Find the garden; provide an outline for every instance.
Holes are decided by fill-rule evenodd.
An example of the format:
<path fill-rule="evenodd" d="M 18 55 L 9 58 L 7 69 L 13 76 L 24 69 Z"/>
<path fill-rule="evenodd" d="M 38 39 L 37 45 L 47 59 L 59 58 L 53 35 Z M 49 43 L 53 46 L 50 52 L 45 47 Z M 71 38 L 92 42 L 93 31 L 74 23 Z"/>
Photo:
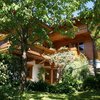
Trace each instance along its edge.
<path fill-rule="evenodd" d="M 29 80 L 25 82 L 24 91 L 21 90 L 20 85 L 21 82 L 20 77 L 20 61 L 21 59 L 17 56 L 6 54 L 0 54 L 0 76 L 1 81 L 0 82 L 0 100 L 19 100 L 17 99 L 26 100 L 36 100 L 38 99 L 43 100 L 47 99 L 48 100 L 56 100 L 54 99 L 61 100 L 86 100 L 95 100 L 100 99 L 100 79 L 100 75 L 97 75 L 96 78 L 93 74 L 92 76 L 91 73 L 88 68 L 88 62 L 85 56 L 83 56 L 83 54 L 78 57 L 76 58 L 78 59 L 73 59 L 73 65 L 72 62 L 72 58 L 74 54 L 70 51 L 69 52 L 67 51 L 66 55 L 65 52 L 59 52 L 54 55 L 51 55 L 52 60 L 53 62 L 53 58 L 55 58 L 54 61 L 58 63 L 56 64 L 63 64 L 61 63 L 65 64 L 64 70 L 62 70 L 62 77 L 60 77 L 59 82 L 58 82 L 54 84 L 50 84 L 46 82 L 41 78 L 40 81 L 36 82 L 33 82 Z M 64 57 L 71 58 L 71 60 L 67 59 Z M 57 60 L 58 58 L 59 58 L 59 60 Z M 66 64 L 67 61 L 67 66 Z M 62 58 L 61 60 L 60 58 Z M 60 63 L 59 62 L 60 59 L 60 61 Z M 68 63 L 69 61 L 69 65 Z M 15 64 L 16 62 L 16 66 Z M 77 67 L 78 65 L 78 69 Z M 39 75 L 41 75 L 40 73 Z M 64 51 L 64 48 L 63 49 Z M 83 67 L 80 67 L 81 66 Z"/>
<path fill-rule="evenodd" d="M 100 14 L 99 8 L 100 4 L 100 0 L 43 0 L 0 0 L 0 50 L 0 65 L 0 100 L 100 100 L 100 75 L 96 71 L 96 66 L 95 62 L 96 58 L 95 50 L 100 48 L 100 18 L 99 20 Z M 34 50 L 35 45 L 39 45 L 50 48 L 54 48 L 53 42 L 49 36 L 54 33 L 59 33 L 65 37 L 70 37 L 68 38 L 74 39 L 76 35 L 75 34 L 80 31 L 78 27 L 75 22 L 80 22 L 88 26 L 87 29 L 91 38 L 93 50 L 93 72 L 92 74 L 89 68 L 89 63 L 85 55 L 81 53 L 77 56 L 71 51 L 61 46 L 60 50 L 54 54 L 44 54 L 44 58 L 48 55 L 50 63 L 54 63 L 56 68 L 58 66 L 58 80 L 55 84 L 50 84 L 41 78 L 41 72 L 39 75 L 40 79 L 37 83 L 30 80 L 27 80 L 27 61 L 29 60 L 28 56 L 28 52 L 32 46 Z M 2 49 L 1 46 L 5 42 L 11 45 L 6 48 Z M 87 7 L 88 3 L 92 4 L 92 7 Z M 1 37 L 2 33 L 5 37 Z M 77 14 L 77 16 L 74 15 Z M 41 52 L 44 53 L 44 51 Z M 56 39 L 59 37 L 55 38 Z"/>

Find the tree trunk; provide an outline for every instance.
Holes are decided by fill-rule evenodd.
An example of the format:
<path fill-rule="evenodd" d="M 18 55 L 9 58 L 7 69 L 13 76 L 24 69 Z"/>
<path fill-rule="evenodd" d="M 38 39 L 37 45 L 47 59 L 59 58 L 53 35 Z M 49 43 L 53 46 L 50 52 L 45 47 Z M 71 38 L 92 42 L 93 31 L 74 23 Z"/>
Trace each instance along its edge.
<path fill-rule="evenodd" d="M 24 90 L 26 81 L 27 73 L 27 60 L 26 51 L 23 51 L 21 57 L 21 71 L 20 75 L 21 75 L 20 79 L 21 83 L 20 84 L 20 88 L 23 93 Z"/>
<path fill-rule="evenodd" d="M 93 53 L 93 65 L 94 71 L 95 77 L 97 73 L 96 72 L 96 51 L 95 53 L 96 48 L 94 39 L 92 37 L 92 41 Z"/>
<path fill-rule="evenodd" d="M 27 76 L 27 50 L 28 52 L 27 43 L 27 33 L 26 29 L 23 29 L 21 39 L 22 43 L 21 41 L 21 68 L 20 79 L 21 83 L 20 81 L 20 87 L 22 93 L 25 89 L 26 80 Z"/>

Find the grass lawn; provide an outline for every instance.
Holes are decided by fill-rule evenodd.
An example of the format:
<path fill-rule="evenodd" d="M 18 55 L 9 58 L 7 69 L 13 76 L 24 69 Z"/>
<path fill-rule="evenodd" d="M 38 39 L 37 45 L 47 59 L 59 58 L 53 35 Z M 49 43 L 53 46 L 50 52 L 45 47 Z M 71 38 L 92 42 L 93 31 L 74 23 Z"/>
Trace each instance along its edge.
<path fill-rule="evenodd" d="M 89 91 L 85 92 L 87 91 L 83 92 L 78 92 L 71 94 L 56 94 L 44 92 L 35 92 L 29 91 L 31 92 L 28 91 L 23 93 L 20 99 L 20 96 L 16 93 L 19 91 L 14 92 L 16 91 L 7 91 L 9 92 L 5 92 L 3 97 L 1 93 L 0 100 L 100 100 L 100 91 Z"/>
<path fill-rule="evenodd" d="M 23 95 L 23 100 L 100 100 L 100 91 L 90 91 L 86 92 L 77 92 L 73 94 L 53 94 L 41 92 L 25 92 Z"/>

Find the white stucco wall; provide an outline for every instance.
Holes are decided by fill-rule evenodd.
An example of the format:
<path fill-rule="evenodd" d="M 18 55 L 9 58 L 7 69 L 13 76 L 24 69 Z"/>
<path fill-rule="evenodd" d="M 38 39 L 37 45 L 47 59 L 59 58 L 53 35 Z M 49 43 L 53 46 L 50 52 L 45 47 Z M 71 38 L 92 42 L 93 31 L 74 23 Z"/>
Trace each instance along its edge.
<path fill-rule="evenodd" d="M 41 65 L 39 64 L 35 64 L 35 60 L 33 63 L 32 72 L 32 79 L 31 80 L 35 82 L 39 81 L 38 76 L 39 70 L 41 67 Z"/>

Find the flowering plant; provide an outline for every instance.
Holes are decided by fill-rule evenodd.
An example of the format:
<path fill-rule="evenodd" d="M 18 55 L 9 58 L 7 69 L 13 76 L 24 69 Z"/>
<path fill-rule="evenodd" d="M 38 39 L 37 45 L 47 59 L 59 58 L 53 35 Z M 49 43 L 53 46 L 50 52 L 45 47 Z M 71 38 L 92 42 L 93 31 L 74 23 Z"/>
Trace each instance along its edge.
<path fill-rule="evenodd" d="M 69 49 L 65 47 L 61 47 L 55 54 L 48 55 L 49 60 L 52 65 L 53 62 L 56 68 L 57 66 L 58 70 L 58 78 L 59 78 L 64 75 L 64 73 L 68 72 L 69 69 L 72 69 L 71 73 L 72 71 L 72 76 L 78 77 L 81 75 L 79 73 L 83 70 L 81 69 L 87 68 L 88 63 L 87 59 L 84 54 L 81 53 L 79 54 L 76 53 L 77 51 L 76 52 L 72 50 L 69 50 Z"/>

